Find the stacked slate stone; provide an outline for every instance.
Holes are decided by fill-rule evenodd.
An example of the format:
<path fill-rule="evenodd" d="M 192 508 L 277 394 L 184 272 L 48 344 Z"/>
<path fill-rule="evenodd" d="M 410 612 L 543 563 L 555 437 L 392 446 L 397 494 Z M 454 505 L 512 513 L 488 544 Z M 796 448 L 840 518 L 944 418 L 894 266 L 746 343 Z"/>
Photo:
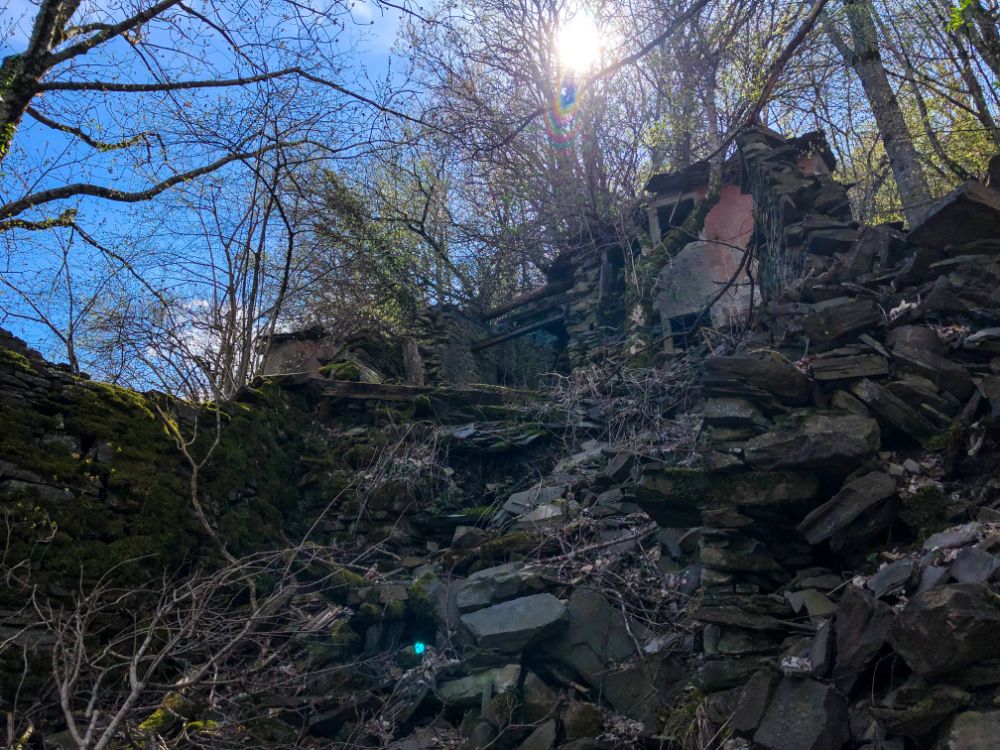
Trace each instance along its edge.
<path fill-rule="evenodd" d="M 694 502 L 701 511 L 700 552 L 704 598 L 694 616 L 704 623 L 700 686 L 722 713 L 729 711 L 741 746 L 785 750 L 867 747 L 987 748 L 995 746 L 1000 732 L 1000 650 L 995 637 L 1000 611 L 1000 491 L 995 465 L 1000 392 L 1000 192 L 969 182 L 942 201 L 923 223 L 906 235 L 891 226 L 805 230 L 800 279 L 785 278 L 780 294 L 760 312 L 761 329 L 745 353 L 707 360 L 702 388 L 705 395 L 703 473 L 643 465 L 637 501 L 665 526 L 681 517 L 685 504 Z M 822 226 L 810 213 L 801 226 Z"/>
<path fill-rule="evenodd" d="M 471 317 L 452 305 L 428 305 L 419 312 L 411 328 L 411 336 L 416 342 L 426 383 L 461 385 L 473 383 L 492 383 L 496 375 L 483 366 L 483 361 L 470 349 L 473 343 L 485 337 L 485 329 L 473 321 Z"/>
<path fill-rule="evenodd" d="M 418 350 L 423 367 L 426 382 L 443 382 L 447 379 L 444 376 L 445 370 L 442 356 L 447 349 L 448 341 L 448 322 L 443 306 L 426 306 L 420 311 L 414 322 L 412 334 L 417 343 Z"/>
<path fill-rule="evenodd" d="M 603 250 L 592 243 L 586 243 L 568 255 L 564 262 L 568 267 L 565 272 L 571 274 L 572 285 L 568 291 L 564 322 L 568 338 L 566 350 L 572 367 L 581 367 L 600 360 L 623 343 L 625 331 L 624 286 L 624 274 L 620 265 L 608 261 L 608 252 L 614 252 L 607 246 Z"/>
<path fill-rule="evenodd" d="M 591 361 L 591 353 L 599 350 L 607 337 L 608 331 L 604 330 L 600 315 L 596 297 L 600 285 L 601 261 L 597 252 L 590 246 L 576 252 L 573 256 L 573 266 L 571 270 L 573 284 L 569 290 L 569 299 L 566 306 L 565 325 L 568 337 L 567 351 L 570 362 L 574 367 L 585 365 Z"/>
<path fill-rule="evenodd" d="M 821 132 L 785 140 L 766 130 L 754 128 L 744 131 L 736 141 L 743 164 L 743 190 L 753 195 L 755 204 L 755 242 L 757 246 L 758 273 L 761 290 L 765 298 L 773 298 L 787 281 L 825 266 L 827 256 L 850 247 L 857 235 L 858 224 L 853 221 L 849 200 L 844 188 L 831 177 L 835 162 Z M 829 171 L 821 169 L 806 171 L 797 163 L 804 153 L 811 153 L 824 161 Z"/>

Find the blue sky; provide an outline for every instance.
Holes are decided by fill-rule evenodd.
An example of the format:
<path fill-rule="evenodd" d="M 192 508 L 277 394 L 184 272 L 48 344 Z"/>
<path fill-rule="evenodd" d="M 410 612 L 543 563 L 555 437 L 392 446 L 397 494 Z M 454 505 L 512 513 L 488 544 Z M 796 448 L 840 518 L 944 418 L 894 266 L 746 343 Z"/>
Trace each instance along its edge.
<path fill-rule="evenodd" d="M 349 61 L 350 88 L 363 93 L 372 93 L 390 70 L 398 72 L 403 66 L 392 60 L 392 50 L 400 23 L 400 11 L 359 0 L 351 7 L 354 24 L 348 23 L 340 42 L 352 51 Z M 43 128 L 27 119 L 15 143 L 24 151 L 28 161 L 39 173 L 46 173 L 40 166 L 47 159 L 57 160 L 77 145 L 70 138 Z M 28 0 L 7 0 L 0 5 L 0 55 L 5 56 L 25 49 L 37 7 Z M 11 329 L 49 357 L 57 360 L 65 357 L 62 346 L 44 326 L 30 321 L 7 318 L 0 325 Z M 140 209 L 91 199 L 87 204 L 88 220 L 94 225 L 100 225 L 113 236 L 121 225 L 127 226 Z M 43 264 L 42 254 L 21 253 L 0 264 L 0 272 L 14 279 L 31 273 Z M 20 189 L 16 180 L 5 180 L 7 195 L 0 196 L 5 201 Z M 72 172 L 49 176 L 54 181 L 75 181 Z M 100 115 L 96 114 L 95 126 L 100 128 Z M 314 7 L 324 7 L 318 0 L 312 0 Z M 53 242 L 53 253 L 59 254 Z M 101 182 L 99 174 L 93 181 Z"/>

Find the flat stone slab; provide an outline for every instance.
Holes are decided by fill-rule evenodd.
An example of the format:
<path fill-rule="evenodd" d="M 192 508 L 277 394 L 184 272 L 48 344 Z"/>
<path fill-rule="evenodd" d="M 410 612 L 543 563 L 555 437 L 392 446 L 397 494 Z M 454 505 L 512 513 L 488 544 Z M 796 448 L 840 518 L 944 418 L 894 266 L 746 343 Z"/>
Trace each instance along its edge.
<path fill-rule="evenodd" d="M 829 539 L 836 533 L 846 528 L 854 521 L 877 505 L 887 500 L 894 495 L 896 488 L 895 479 L 883 472 L 872 472 L 846 483 L 832 499 L 815 509 L 803 520 L 798 529 L 812 545 Z"/>
<path fill-rule="evenodd" d="M 488 688 L 494 696 L 516 688 L 521 676 L 521 666 L 517 664 L 512 664 L 507 666 L 490 669 L 457 679 L 443 682 L 438 684 L 434 694 L 446 705 L 479 706 L 483 692 Z"/>
<path fill-rule="evenodd" d="M 663 527 L 699 526 L 701 519 L 700 510 L 724 505 L 747 506 L 772 506 L 809 500 L 816 496 L 820 483 L 814 474 L 807 472 L 779 471 L 759 471 L 723 473 L 669 467 L 648 469 L 644 472 L 636 489 L 636 503 Z"/>
<path fill-rule="evenodd" d="M 943 248 L 949 245 L 957 245 L 984 239 L 996 238 L 997 228 L 1000 224 L 1000 191 L 989 188 L 976 181 L 969 181 L 957 188 L 938 202 L 930 215 L 910 232 L 908 240 L 912 243 L 932 248 Z"/>
<path fill-rule="evenodd" d="M 756 390 L 769 395 L 781 403 L 803 405 L 808 401 L 811 385 L 806 375 L 777 353 L 765 353 L 757 355 L 727 356 L 711 357 L 705 361 L 704 385 L 707 393 L 723 396 L 742 397 L 750 390 Z"/>
<path fill-rule="evenodd" d="M 461 620 L 481 649 L 514 654 L 522 651 L 531 645 L 557 632 L 566 624 L 567 603 L 548 593 L 541 593 L 504 602 L 462 616 Z"/>
<path fill-rule="evenodd" d="M 754 737 L 754 741 L 768 750 L 839 750 L 850 738 L 848 723 L 847 701 L 833 686 L 809 680 L 784 677 L 776 690 L 759 728 Z"/>
<path fill-rule="evenodd" d="M 1000 629 L 1000 597 L 983 584 L 966 583 L 941 586 L 921 593 L 910 599 L 897 617 L 890 632 L 890 644 L 912 670 L 922 676 L 936 676 L 953 672 L 969 665 L 1000 655 L 1000 640 L 996 637 Z"/>
<path fill-rule="evenodd" d="M 566 490 L 566 486 L 555 486 L 547 487 L 543 486 L 512 494 L 504 505 L 503 510 L 512 515 L 522 515 L 537 507 L 548 503 L 564 496 Z"/>
<path fill-rule="evenodd" d="M 478 571 L 470 575 L 457 591 L 456 603 L 460 611 L 464 613 L 483 608 L 495 602 L 512 599 L 516 597 L 540 592 L 544 587 L 540 574 L 515 563 L 507 563 L 502 565 Z"/>
<path fill-rule="evenodd" d="M 945 730 L 937 747 L 941 750 L 979 750 L 996 747 L 1000 736 L 1000 711 L 968 711 L 956 715 Z"/>
<path fill-rule="evenodd" d="M 847 474 L 877 451 L 880 446 L 880 433 L 878 423 L 872 419 L 853 414 L 823 413 L 812 411 L 796 411 L 780 419 L 771 430 L 747 442 L 743 452 L 745 461 L 752 466 L 768 470 L 782 469 L 817 470 L 832 474 Z"/>

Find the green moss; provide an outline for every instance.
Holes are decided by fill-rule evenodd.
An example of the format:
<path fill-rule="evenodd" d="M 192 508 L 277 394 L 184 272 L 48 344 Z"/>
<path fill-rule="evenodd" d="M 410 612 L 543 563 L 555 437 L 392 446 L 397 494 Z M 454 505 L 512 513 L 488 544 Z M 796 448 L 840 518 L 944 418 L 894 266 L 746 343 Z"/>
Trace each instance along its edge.
<path fill-rule="evenodd" d="M 343 566 L 337 566 L 329 577 L 331 587 L 335 589 L 345 588 L 350 589 L 354 589 L 370 585 L 370 583 L 364 576 L 354 572 Z"/>
<path fill-rule="evenodd" d="M 352 446 L 343 453 L 343 459 L 350 467 L 358 469 L 370 466 L 378 454 L 379 449 L 370 444 L 364 443 L 360 443 Z"/>
<path fill-rule="evenodd" d="M 493 505 L 483 505 L 464 508 L 459 511 L 459 514 L 468 518 L 474 521 L 479 521 L 493 515 L 496 509 Z"/>
<path fill-rule="evenodd" d="M 160 706 L 138 726 L 139 731 L 149 734 L 161 734 L 169 730 L 176 724 L 182 720 L 189 717 L 192 710 L 192 703 L 179 693 L 169 693 L 164 698 Z"/>
<path fill-rule="evenodd" d="M 362 370 L 356 363 L 349 361 L 340 361 L 327 364 L 320 368 L 320 374 L 335 380 L 360 382 L 362 378 Z"/>
<path fill-rule="evenodd" d="M 653 291 L 656 280 L 667 261 L 697 237 L 703 227 L 706 216 L 718 200 L 718 193 L 701 200 L 685 219 L 680 226 L 669 231 L 654 248 L 645 249 L 638 259 L 635 270 L 635 283 L 630 284 L 626 304 L 629 310 L 638 307 L 642 309 L 642 318 L 648 324 L 653 318 Z M 637 344 L 647 343 L 648 332 L 636 332 L 634 337 Z"/>
<path fill-rule="evenodd" d="M 440 580 L 433 573 L 426 573 L 418 578 L 408 587 L 409 607 L 410 612 L 417 618 L 426 619 L 433 619 L 437 604 L 435 593 L 440 587 Z"/>
<path fill-rule="evenodd" d="M 116 564 L 123 583 L 148 579 L 150 566 L 178 568 L 200 539 L 192 520 L 182 461 L 142 395 L 111 386 L 81 381 L 63 390 L 58 403 L 41 401 L 34 410 L 0 405 L 0 418 L 6 427 L 0 434 L 0 454 L 24 470 L 38 475 L 53 487 L 66 489 L 65 495 L 53 491 L 35 499 L 60 530 L 49 544 L 37 546 L 32 535 L 14 534 L 8 555 L 32 562 L 38 581 L 94 580 Z M 65 426 L 61 433 L 77 440 L 82 452 L 74 452 L 61 442 L 42 442 L 45 436 L 59 430 L 55 414 L 65 414 Z M 9 497 L 0 500 L 1 508 L 25 498 Z M 142 564 L 128 562 L 144 556 Z"/>
<path fill-rule="evenodd" d="M 480 544 L 473 551 L 451 550 L 446 553 L 445 564 L 454 565 L 463 572 L 471 566 L 478 569 L 508 561 L 515 555 L 527 553 L 537 548 L 543 541 L 539 535 L 531 531 L 514 531 Z"/>
<path fill-rule="evenodd" d="M 331 643 L 339 649 L 351 649 L 361 641 L 356 632 L 351 628 L 349 620 L 345 618 L 337 620 L 331 625 L 328 631 Z"/>
<path fill-rule="evenodd" d="M 205 720 L 190 721 L 184 724 L 185 730 L 191 732 L 212 733 L 216 731 L 220 726 L 219 722 L 207 719 Z"/>
<path fill-rule="evenodd" d="M 103 396 L 106 401 L 113 403 L 135 414 L 152 419 L 156 418 L 152 405 L 152 401 L 144 395 L 135 391 L 109 383 L 99 382 L 88 382 L 87 387 Z"/>
<path fill-rule="evenodd" d="M 80 380 L 63 389 L 57 401 L 39 400 L 32 409 L 0 404 L 0 455 L 56 488 L 42 496 L 34 489 L 21 489 L 0 498 L 0 512 L 19 502 L 37 505 L 59 529 L 50 543 L 38 545 L 38 531 L 19 524 L 8 548 L 8 558 L 30 560 L 38 582 L 93 581 L 115 566 L 118 583 L 144 582 L 164 569 L 178 573 L 197 560 L 216 563 L 220 554 L 196 519 L 190 503 L 189 465 L 166 430 L 156 405 L 175 414 L 181 434 L 192 435 L 197 419 L 199 439 L 192 449 L 195 456 L 203 456 L 215 434 L 216 415 L 212 407 L 199 407 L 106 384 Z M 309 510 L 327 503 L 327 481 L 336 492 L 344 487 L 344 476 L 331 473 L 310 492 L 299 489 L 308 420 L 288 417 L 296 399 L 269 381 L 260 381 L 250 396 L 254 404 L 235 403 L 224 406 L 220 443 L 200 476 L 199 495 L 220 535 L 234 554 L 265 549 L 305 531 L 315 515 Z M 62 442 L 42 441 L 54 432 L 76 440 L 82 449 L 75 451 Z M 18 592 L 5 592 L 0 599 L 20 596 Z M 57 489 L 67 488 L 64 499 Z"/>
<path fill-rule="evenodd" d="M 954 420 L 948 429 L 935 435 L 928 441 L 927 446 L 933 450 L 943 450 L 949 454 L 954 454 L 961 450 L 964 446 L 966 439 L 966 431 L 961 422 Z"/>
<path fill-rule="evenodd" d="M 18 352 L 6 348 L 0 347 L 0 364 L 8 365 L 16 369 L 33 375 L 38 373 L 35 369 L 28 358 Z"/>
<path fill-rule="evenodd" d="M 927 484 L 922 487 L 911 496 L 903 497 L 897 517 L 921 537 L 937 532 L 947 527 L 948 500 L 942 488 L 935 484 Z"/>

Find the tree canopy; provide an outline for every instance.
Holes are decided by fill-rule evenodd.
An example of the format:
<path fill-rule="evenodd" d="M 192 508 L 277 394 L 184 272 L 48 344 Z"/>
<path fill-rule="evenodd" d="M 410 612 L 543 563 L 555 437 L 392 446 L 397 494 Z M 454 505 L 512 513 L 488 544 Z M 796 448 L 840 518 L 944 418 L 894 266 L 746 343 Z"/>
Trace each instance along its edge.
<path fill-rule="evenodd" d="M 832 145 L 859 221 L 919 221 L 934 199 L 964 180 L 981 176 L 999 144 L 1000 10 L 992 0 L 814 0 L 523 0 L 442 0 L 432 3 L 348 2 L 125 0 L 110 5 L 69 0 L 42 0 L 29 8 L 8 2 L 3 19 L 6 43 L 0 74 L 0 235 L 6 257 L 0 281 L 1 322 L 41 345 L 49 355 L 115 380 L 188 393 L 232 393 L 255 373 L 267 335 L 316 322 L 342 331 L 372 323 L 401 330 L 423 304 L 454 302 L 485 310 L 536 284 L 551 258 L 590 235 L 610 231 L 630 236 L 645 180 L 652 174 L 725 159 L 740 128 L 759 122 L 790 135 L 822 128 Z M 369 54 L 382 29 L 396 36 L 390 56 Z"/>

